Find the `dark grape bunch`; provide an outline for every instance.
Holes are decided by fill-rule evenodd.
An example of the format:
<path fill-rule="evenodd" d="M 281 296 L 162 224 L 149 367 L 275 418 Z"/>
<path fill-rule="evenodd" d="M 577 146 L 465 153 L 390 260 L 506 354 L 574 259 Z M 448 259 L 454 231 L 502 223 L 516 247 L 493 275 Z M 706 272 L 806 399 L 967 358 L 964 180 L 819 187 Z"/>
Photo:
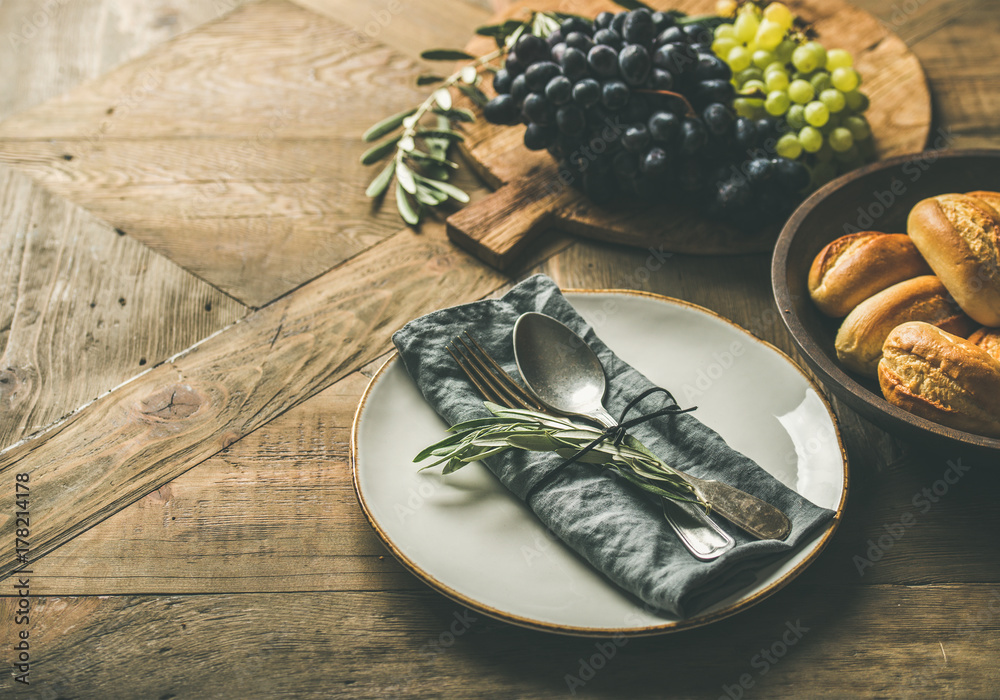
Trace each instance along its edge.
<path fill-rule="evenodd" d="M 577 17 L 567 19 L 546 38 L 526 33 L 519 38 L 493 79 L 497 96 L 483 108 L 488 121 L 499 124 L 527 124 L 523 141 L 530 150 L 547 150 L 559 162 L 560 180 L 582 189 L 593 201 L 605 203 L 628 196 L 655 202 L 670 200 L 694 203 L 712 216 L 749 230 L 785 217 L 799 202 L 810 181 L 810 173 L 802 163 L 775 155 L 774 145 L 779 136 L 777 119 L 737 117 L 732 108 L 734 93 L 731 68 L 712 52 L 713 30 L 707 22 L 679 23 L 676 14 L 639 9 L 617 14 L 603 12 L 592 22 Z"/>

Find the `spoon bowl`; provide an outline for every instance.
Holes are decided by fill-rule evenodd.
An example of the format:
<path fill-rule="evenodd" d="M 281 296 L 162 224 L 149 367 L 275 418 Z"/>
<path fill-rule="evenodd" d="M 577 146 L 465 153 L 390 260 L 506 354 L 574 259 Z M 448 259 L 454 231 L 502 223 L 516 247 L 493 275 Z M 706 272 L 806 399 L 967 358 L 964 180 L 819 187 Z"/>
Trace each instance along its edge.
<path fill-rule="evenodd" d="M 602 403 L 607 387 L 606 375 L 597 356 L 579 335 L 558 321 L 544 314 L 531 312 L 521 315 L 514 326 L 514 354 L 519 371 L 528 388 L 544 406 L 562 414 L 588 417 L 599 422 L 605 427 L 612 427 L 617 423 L 604 409 Z"/>

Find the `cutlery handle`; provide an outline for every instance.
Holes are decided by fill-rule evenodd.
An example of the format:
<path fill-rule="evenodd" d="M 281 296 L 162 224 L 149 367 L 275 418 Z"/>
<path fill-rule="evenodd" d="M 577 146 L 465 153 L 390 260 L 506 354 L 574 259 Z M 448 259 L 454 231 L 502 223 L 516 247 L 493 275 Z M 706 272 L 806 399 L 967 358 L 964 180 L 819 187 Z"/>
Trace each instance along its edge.
<path fill-rule="evenodd" d="M 760 539 L 772 539 L 785 540 L 791 532 L 791 522 L 782 511 L 754 496 L 726 483 L 713 480 L 705 480 L 683 473 L 679 473 L 694 488 L 699 497 L 708 504 L 712 512 L 717 513 L 750 534 Z M 658 459 L 655 455 L 631 435 L 625 439 L 628 444 Z"/>
<path fill-rule="evenodd" d="M 694 487 L 699 496 L 709 504 L 712 511 L 720 515 L 749 533 L 761 539 L 785 540 L 791 532 L 791 523 L 788 517 L 776 507 L 726 483 L 713 480 L 704 480 L 686 477 Z"/>
<path fill-rule="evenodd" d="M 710 518 L 703 509 L 696 504 L 670 500 L 663 500 L 663 513 L 668 523 L 691 554 L 699 560 L 708 561 L 717 558 L 735 546 L 735 541 Z"/>

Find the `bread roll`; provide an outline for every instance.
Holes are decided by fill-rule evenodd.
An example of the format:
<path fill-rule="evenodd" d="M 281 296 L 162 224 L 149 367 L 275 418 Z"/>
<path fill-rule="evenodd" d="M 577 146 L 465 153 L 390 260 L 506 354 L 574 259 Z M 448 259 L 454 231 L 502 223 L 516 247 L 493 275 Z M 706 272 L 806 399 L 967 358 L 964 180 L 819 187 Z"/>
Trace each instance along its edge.
<path fill-rule="evenodd" d="M 878 366 L 878 375 L 883 394 L 889 402 L 919 416 L 956 429 L 992 437 L 1000 437 L 1000 363 L 978 346 L 926 323 L 912 322 L 897 326 L 886 339 L 882 358 Z"/>
<path fill-rule="evenodd" d="M 907 235 L 872 232 L 861 232 L 840 237 L 827 245 L 815 258 L 809 272 L 808 285 L 810 296 L 822 312 L 832 317 L 844 317 L 865 299 L 899 282 L 918 276 L 931 274 L 931 269 Z"/>
<path fill-rule="evenodd" d="M 1000 326 L 1000 213 L 982 199 L 959 194 L 947 194 L 923 200 L 912 209 L 908 218 L 908 232 L 915 245 L 951 294 L 966 313 L 984 326 Z"/>
<path fill-rule="evenodd" d="M 835 343 L 838 358 L 849 369 L 875 378 L 885 339 L 896 326 L 909 321 L 923 321 L 964 337 L 976 329 L 976 324 L 960 310 L 939 279 L 932 275 L 925 275 L 898 283 L 861 302 L 844 320 L 838 332 Z"/>
<path fill-rule="evenodd" d="M 987 204 L 1000 214 L 1000 193 L 991 191 L 975 191 L 966 193 L 967 196 L 975 198 Z"/>
<path fill-rule="evenodd" d="M 982 328 L 969 336 L 968 340 L 982 349 L 999 362 L 1000 362 L 1000 328 Z"/>

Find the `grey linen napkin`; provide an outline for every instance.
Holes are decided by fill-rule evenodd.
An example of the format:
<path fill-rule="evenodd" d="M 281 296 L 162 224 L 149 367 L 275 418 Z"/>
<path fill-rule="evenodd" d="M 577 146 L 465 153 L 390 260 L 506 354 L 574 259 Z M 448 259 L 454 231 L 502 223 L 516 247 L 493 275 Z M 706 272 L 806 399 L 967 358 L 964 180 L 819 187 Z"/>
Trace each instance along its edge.
<path fill-rule="evenodd" d="M 611 580 L 652 607 L 685 619 L 754 581 L 757 570 L 794 550 L 834 514 L 816 506 L 778 482 L 750 459 L 729 447 L 721 437 L 690 413 L 656 418 L 629 431 L 670 466 L 697 476 L 724 480 L 782 509 L 792 521 L 792 531 L 787 541 L 756 540 L 718 518 L 738 546 L 712 562 L 701 562 L 691 556 L 665 521 L 660 506 L 624 480 L 594 465 L 569 464 L 532 496 L 528 505 L 546 527 Z M 563 296 L 551 278 L 539 274 L 524 281 L 500 299 L 486 300 L 441 310 L 412 321 L 392 336 L 404 364 L 425 398 L 449 425 L 489 414 L 482 399 L 444 348 L 448 340 L 468 329 L 505 369 L 517 376 L 512 343 L 512 329 L 518 316 L 531 310 L 551 315 L 575 331 L 596 351 L 609 378 L 605 406 L 616 419 L 630 400 L 653 384 L 609 350 Z M 486 464 L 509 490 L 523 500 L 534 484 L 564 461 L 553 454 L 511 450 L 486 460 Z M 665 406 L 663 393 L 645 398 L 629 416 L 645 415 Z"/>

